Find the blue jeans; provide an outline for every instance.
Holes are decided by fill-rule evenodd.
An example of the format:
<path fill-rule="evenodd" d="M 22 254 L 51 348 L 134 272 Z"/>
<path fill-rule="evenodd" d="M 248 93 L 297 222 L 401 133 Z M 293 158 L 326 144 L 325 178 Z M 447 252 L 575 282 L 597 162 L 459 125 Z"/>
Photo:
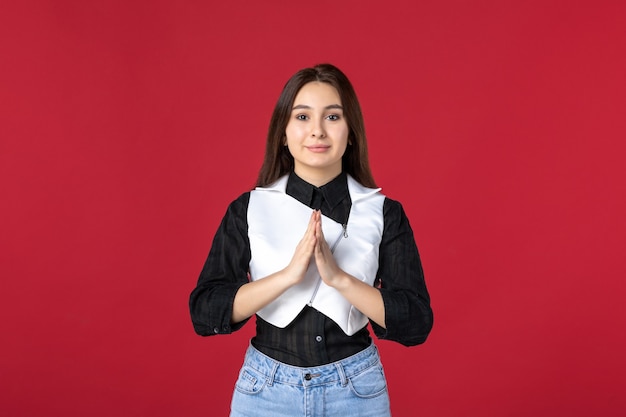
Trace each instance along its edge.
<path fill-rule="evenodd" d="M 368 348 L 354 355 L 335 363 L 307 368 L 291 366 L 273 360 L 251 346 L 249 347 L 235 387 L 231 408 L 231 417 L 300 417 L 328 417 L 339 416 L 380 417 L 391 416 L 386 382 L 377 347 L 372 343 Z"/>

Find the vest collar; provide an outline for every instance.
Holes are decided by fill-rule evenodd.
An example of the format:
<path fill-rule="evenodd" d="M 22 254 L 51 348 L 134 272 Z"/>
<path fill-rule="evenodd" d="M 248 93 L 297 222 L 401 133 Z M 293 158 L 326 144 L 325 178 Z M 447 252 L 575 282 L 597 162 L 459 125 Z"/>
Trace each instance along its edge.
<path fill-rule="evenodd" d="M 362 185 L 349 175 L 347 175 L 348 189 L 353 203 L 357 201 L 379 192 L 382 188 L 369 188 Z M 256 190 L 261 191 L 272 191 L 285 193 L 288 179 L 288 175 L 284 175 L 278 179 L 278 180 L 266 187 L 256 187 Z"/>

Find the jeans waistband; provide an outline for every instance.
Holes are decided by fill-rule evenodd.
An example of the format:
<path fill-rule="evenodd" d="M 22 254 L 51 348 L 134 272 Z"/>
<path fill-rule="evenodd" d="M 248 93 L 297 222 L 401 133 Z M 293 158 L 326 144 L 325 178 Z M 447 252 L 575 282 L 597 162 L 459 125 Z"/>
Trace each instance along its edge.
<path fill-rule="evenodd" d="M 251 345 L 249 346 L 245 356 L 244 365 L 252 368 L 266 376 L 269 386 L 275 382 L 294 385 L 307 386 L 331 383 L 341 381 L 342 385 L 347 385 L 347 379 L 381 363 L 377 348 L 373 342 L 369 347 L 357 353 L 342 360 L 329 364 L 311 367 L 300 367 L 284 364 L 265 355 Z"/>

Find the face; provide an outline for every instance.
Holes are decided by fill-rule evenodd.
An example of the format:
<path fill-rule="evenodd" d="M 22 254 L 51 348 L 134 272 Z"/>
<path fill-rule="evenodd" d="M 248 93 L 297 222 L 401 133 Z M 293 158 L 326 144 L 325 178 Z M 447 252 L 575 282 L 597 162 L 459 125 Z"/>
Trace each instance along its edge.
<path fill-rule="evenodd" d="M 295 98 L 290 118 L 286 128 L 286 144 L 294 160 L 294 169 L 296 174 L 308 182 L 318 186 L 323 185 L 341 173 L 342 169 L 342 158 L 348 143 L 349 128 L 345 119 L 342 104 L 337 90 L 329 84 L 320 82 L 311 82 L 306 84 L 300 89 Z"/>

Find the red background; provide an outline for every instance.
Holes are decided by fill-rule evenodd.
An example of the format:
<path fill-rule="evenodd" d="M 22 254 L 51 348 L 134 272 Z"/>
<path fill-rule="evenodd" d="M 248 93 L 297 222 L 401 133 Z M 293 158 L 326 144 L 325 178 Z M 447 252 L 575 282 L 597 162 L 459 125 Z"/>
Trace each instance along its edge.
<path fill-rule="evenodd" d="M 284 82 L 299 68 L 327 61 L 339 65 L 353 81 L 364 111 L 375 178 L 386 194 L 404 204 L 419 244 L 436 315 L 435 328 L 426 344 L 412 349 L 379 341 L 388 376 L 394 416 L 623 416 L 626 412 L 625 256 L 626 8 L 624 1 L 317 1 L 313 2 L 111 1 L 3 1 L 0 7 L 0 315 L 0 413 L 7 416 L 226 416 L 233 384 L 254 325 L 228 337 L 200 338 L 193 333 L 186 304 L 227 204 L 252 186 L 261 162 L 269 116 Z"/>

